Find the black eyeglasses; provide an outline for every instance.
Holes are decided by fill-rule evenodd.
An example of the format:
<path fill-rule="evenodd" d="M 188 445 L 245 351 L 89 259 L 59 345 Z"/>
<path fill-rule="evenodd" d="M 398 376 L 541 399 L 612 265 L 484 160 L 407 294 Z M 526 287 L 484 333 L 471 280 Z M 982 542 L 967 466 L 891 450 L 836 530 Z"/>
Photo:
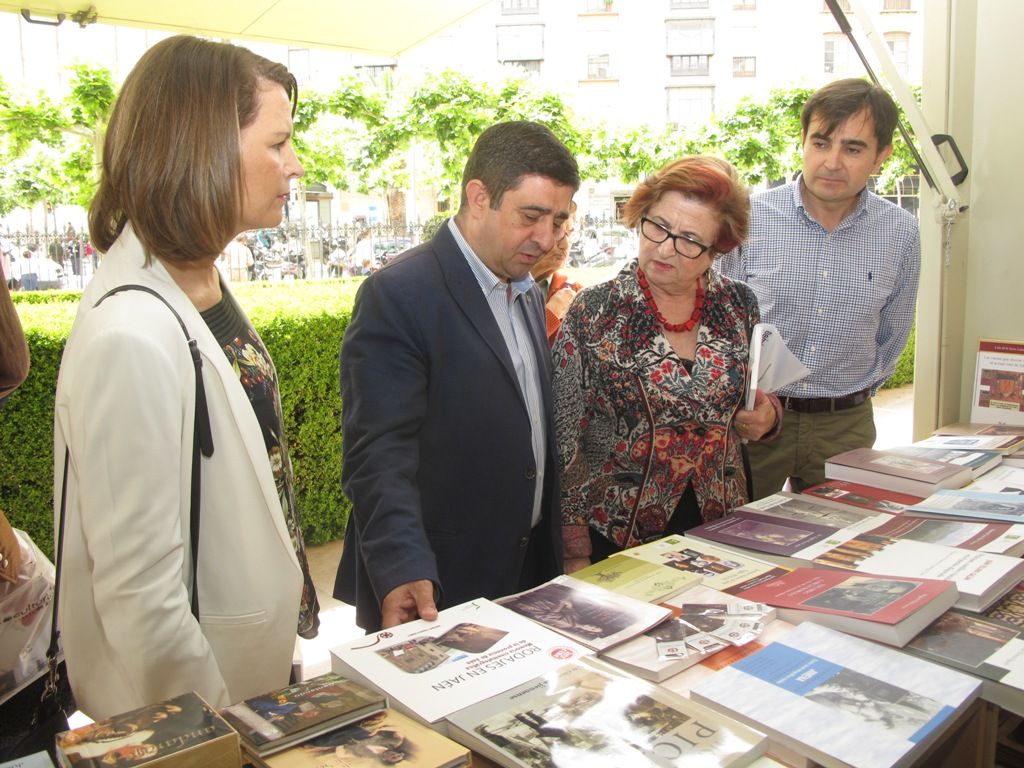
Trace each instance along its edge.
<path fill-rule="evenodd" d="M 655 243 L 660 244 L 671 238 L 675 252 L 688 259 L 696 259 L 711 250 L 713 246 L 704 244 L 690 236 L 671 233 L 663 226 L 645 217 L 641 217 L 640 230 L 644 237 Z"/>

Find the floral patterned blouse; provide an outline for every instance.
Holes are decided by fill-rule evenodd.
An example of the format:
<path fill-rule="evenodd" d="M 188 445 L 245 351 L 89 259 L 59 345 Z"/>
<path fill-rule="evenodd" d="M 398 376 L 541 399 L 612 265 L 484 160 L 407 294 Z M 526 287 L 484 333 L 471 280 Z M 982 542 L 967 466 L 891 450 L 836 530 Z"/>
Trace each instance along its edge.
<path fill-rule="evenodd" d="M 232 365 L 250 401 L 262 431 L 283 513 L 303 576 L 303 588 L 298 613 L 297 633 L 304 638 L 317 637 L 319 624 L 319 604 L 309 569 L 293 487 L 293 472 L 283 428 L 283 419 L 276 371 L 263 341 L 228 292 L 224 291 L 222 301 L 200 313 Z"/>
<path fill-rule="evenodd" d="M 566 558 L 588 557 L 591 551 L 587 525 L 622 549 L 660 538 L 688 485 L 692 484 L 704 521 L 714 520 L 748 499 L 739 439 L 730 424 L 743 399 L 750 335 L 760 317 L 756 297 L 747 285 L 710 272 L 691 372 L 687 371 L 646 304 L 637 280 L 637 262 L 628 263 L 613 280 L 588 288 L 577 296 L 564 318 L 553 349 L 555 422 L 562 469 L 562 510 Z"/>

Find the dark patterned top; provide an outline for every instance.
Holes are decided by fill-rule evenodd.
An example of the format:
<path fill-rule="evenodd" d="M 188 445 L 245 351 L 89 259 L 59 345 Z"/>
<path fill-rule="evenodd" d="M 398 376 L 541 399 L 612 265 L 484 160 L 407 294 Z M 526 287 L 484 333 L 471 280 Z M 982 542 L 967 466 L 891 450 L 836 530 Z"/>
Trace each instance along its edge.
<path fill-rule="evenodd" d="M 733 282 L 710 270 L 691 373 L 672 348 L 646 303 L 637 281 L 635 261 L 630 263 L 611 281 L 588 288 L 578 295 L 564 318 L 553 349 L 555 422 L 562 469 L 562 514 L 567 559 L 590 556 L 588 525 L 623 549 L 661 537 L 688 484 L 692 484 L 704 521 L 714 520 L 748 499 L 739 439 L 730 424 L 743 399 L 750 335 L 759 318 L 757 299 L 745 283 Z"/>
<path fill-rule="evenodd" d="M 297 633 L 304 638 L 316 637 L 319 625 L 319 605 L 310 573 L 294 495 L 293 476 L 286 439 L 282 426 L 283 420 L 276 371 L 261 338 L 230 295 L 225 291 L 221 302 L 200 313 L 224 351 L 250 401 L 262 431 L 283 513 L 303 576 L 303 589 L 299 608 Z"/>

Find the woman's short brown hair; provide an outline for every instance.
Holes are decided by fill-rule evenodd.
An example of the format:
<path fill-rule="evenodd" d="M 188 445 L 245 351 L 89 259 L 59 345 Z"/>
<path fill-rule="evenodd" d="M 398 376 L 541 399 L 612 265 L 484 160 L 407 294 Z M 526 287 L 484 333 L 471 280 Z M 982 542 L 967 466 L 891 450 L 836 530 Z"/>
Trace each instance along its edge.
<path fill-rule="evenodd" d="M 688 198 L 700 201 L 717 211 L 719 218 L 719 232 L 712 246 L 716 254 L 726 253 L 741 244 L 747 236 L 749 221 L 749 192 L 732 165 L 721 159 L 709 156 L 695 155 L 681 158 L 671 162 L 639 184 L 624 209 L 625 222 L 633 229 L 638 226 L 642 217 L 668 192 L 675 191 Z"/>
<path fill-rule="evenodd" d="M 99 186 L 89 208 L 90 238 L 99 251 L 108 251 L 129 221 L 145 249 L 147 265 L 154 254 L 172 260 L 184 261 L 217 256 L 237 233 L 244 195 L 240 152 L 240 131 L 255 120 L 259 105 L 259 92 L 269 82 L 283 86 L 295 110 L 297 83 L 287 69 L 242 47 L 185 36 L 176 36 L 157 43 L 144 54 L 128 76 L 115 104 L 105 137 Z"/>

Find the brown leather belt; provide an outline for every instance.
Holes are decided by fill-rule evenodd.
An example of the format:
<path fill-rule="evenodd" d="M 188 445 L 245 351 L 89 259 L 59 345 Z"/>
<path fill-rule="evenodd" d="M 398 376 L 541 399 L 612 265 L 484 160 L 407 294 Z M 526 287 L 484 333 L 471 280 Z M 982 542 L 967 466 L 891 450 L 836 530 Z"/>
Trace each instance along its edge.
<path fill-rule="evenodd" d="M 779 398 L 784 409 L 800 413 L 822 413 L 846 410 L 862 404 L 870 398 L 870 387 L 861 391 L 837 398 L 804 398 L 784 396 Z"/>

